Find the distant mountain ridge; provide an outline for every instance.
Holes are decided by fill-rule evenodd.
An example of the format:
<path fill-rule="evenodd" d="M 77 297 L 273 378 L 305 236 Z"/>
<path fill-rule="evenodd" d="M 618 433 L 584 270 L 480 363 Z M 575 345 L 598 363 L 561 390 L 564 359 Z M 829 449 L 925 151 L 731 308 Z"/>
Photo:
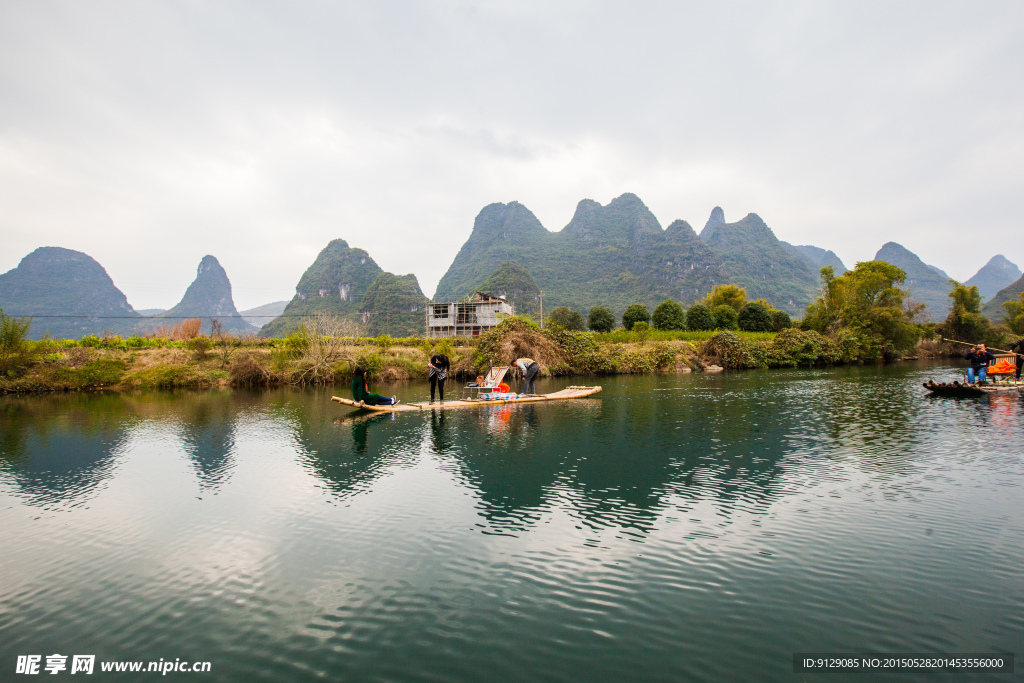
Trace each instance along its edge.
<path fill-rule="evenodd" d="M 1000 254 L 993 257 L 973 276 L 964 283 L 968 286 L 977 286 L 982 297 L 989 299 L 996 295 L 999 291 L 1011 284 L 1022 276 L 1020 268 Z"/>
<path fill-rule="evenodd" d="M 803 252 L 778 240 L 766 223 L 756 213 L 751 213 L 735 223 L 727 223 L 720 207 L 715 207 L 699 237 L 722 259 L 724 271 L 729 282 L 745 288 L 749 297 L 753 299 L 764 298 L 777 307 L 791 314 L 800 315 L 814 299 L 820 279 L 818 270 Z"/>
<path fill-rule="evenodd" d="M 251 334 L 256 332 L 256 328 L 252 326 L 241 317 L 234 304 L 230 282 L 225 271 L 216 258 L 209 254 L 201 259 L 196 276 L 177 305 L 166 311 L 153 317 L 154 321 L 166 320 L 166 324 L 172 327 L 183 318 L 203 318 L 202 334 L 211 334 L 211 319 L 216 319 L 222 326 L 223 332 L 237 334 Z"/>
<path fill-rule="evenodd" d="M 896 242 L 887 242 L 876 254 L 874 260 L 881 260 L 897 266 L 906 271 L 906 280 L 904 285 L 910 292 L 911 301 L 926 303 L 927 320 L 941 321 L 948 315 L 950 300 L 948 296 L 952 288 L 949 277 L 941 270 L 925 263 L 915 254 Z"/>
<path fill-rule="evenodd" d="M 276 301 L 239 312 L 240 314 L 249 324 L 258 329 L 283 313 L 289 301 Z"/>
<path fill-rule="evenodd" d="M 838 276 L 843 274 L 849 270 L 842 261 L 833 251 L 810 245 L 793 245 L 784 241 L 780 241 L 780 244 L 788 251 L 793 254 L 805 259 L 810 262 L 818 273 L 823 266 L 830 265 L 834 268 L 834 273 Z"/>
<path fill-rule="evenodd" d="M 140 316 L 127 301 L 127 297 L 114 284 L 108 273 L 95 259 L 81 252 L 59 247 L 40 247 L 23 258 L 17 267 L 0 276 L 0 307 L 9 315 L 34 317 L 29 333 L 32 339 L 39 339 L 45 332 L 55 337 L 76 338 L 89 334 L 101 335 L 109 329 L 119 334 L 130 334 Z M 55 318 L 47 316 L 76 316 L 80 317 Z"/>
<path fill-rule="evenodd" d="M 440 281 L 434 296 L 434 301 L 459 300 L 477 289 L 504 263 L 511 260 L 526 271 L 544 293 L 545 307 L 567 306 L 579 310 L 598 304 L 609 305 L 619 313 L 637 300 L 652 306 L 667 298 L 691 303 L 724 279 L 720 258 L 702 243 L 686 221 L 675 221 L 665 230 L 637 196 L 626 193 L 604 206 L 590 199 L 581 200 L 570 223 L 560 232 L 549 232 L 526 207 L 517 202 L 491 204 L 483 208 L 475 219 L 473 231 Z"/>
<path fill-rule="evenodd" d="M 324 248 L 302 276 L 296 288 L 296 294 L 279 317 L 268 323 L 260 331 L 260 335 L 266 337 L 281 337 L 300 328 L 304 317 L 322 313 L 338 316 L 361 325 L 362 333 L 374 336 L 387 333 L 393 336 L 419 336 L 425 332 L 425 306 L 427 299 L 422 293 L 415 275 L 396 275 L 383 271 L 365 250 L 352 247 L 343 239 L 334 239 Z"/>
<path fill-rule="evenodd" d="M 526 269 L 513 261 L 505 261 L 493 273 L 476 288 L 480 292 L 505 299 L 511 304 L 518 315 L 534 316 L 540 314 L 540 291 L 534 279 Z"/>
<path fill-rule="evenodd" d="M 1021 293 L 1024 292 L 1024 277 L 1022 277 L 1000 290 L 993 296 L 991 300 L 984 304 L 982 308 L 982 314 L 987 318 L 998 323 L 1002 323 L 1005 310 L 1002 305 L 1005 301 L 1017 301 Z"/>

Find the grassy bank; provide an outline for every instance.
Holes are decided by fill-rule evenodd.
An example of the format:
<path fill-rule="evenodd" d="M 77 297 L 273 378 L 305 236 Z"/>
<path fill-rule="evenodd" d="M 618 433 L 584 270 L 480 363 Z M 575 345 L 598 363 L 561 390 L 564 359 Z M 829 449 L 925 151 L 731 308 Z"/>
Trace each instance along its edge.
<path fill-rule="evenodd" d="M 435 350 L 449 355 L 455 380 L 471 379 L 492 365 L 508 365 L 522 355 L 539 361 L 543 375 L 604 375 L 732 369 L 835 365 L 858 361 L 855 343 L 827 338 L 815 332 L 789 329 L 780 333 L 616 331 L 603 334 L 538 329 L 519 319 L 511 319 L 481 338 L 441 340 L 337 337 L 315 327 L 284 339 L 264 339 L 223 336 L 214 339 L 198 336 L 189 339 L 89 337 L 78 340 L 23 341 L 16 349 L 0 355 L 0 393 L 171 388 L 250 387 L 296 384 L 348 385 L 355 365 L 366 366 L 377 383 L 425 378 L 427 361 Z M 945 350 L 936 348 L 922 348 L 922 355 L 941 355 Z"/>

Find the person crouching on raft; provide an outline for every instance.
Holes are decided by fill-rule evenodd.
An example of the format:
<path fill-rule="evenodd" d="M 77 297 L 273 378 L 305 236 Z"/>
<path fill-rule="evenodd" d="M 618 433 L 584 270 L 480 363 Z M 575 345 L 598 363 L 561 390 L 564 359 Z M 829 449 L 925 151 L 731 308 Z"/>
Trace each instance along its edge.
<path fill-rule="evenodd" d="M 366 377 L 367 371 L 361 365 L 355 368 L 355 374 L 352 383 L 352 387 L 353 399 L 358 402 L 362 402 L 368 405 L 395 405 L 400 402 L 394 394 L 391 398 L 384 397 L 377 394 L 370 393 L 367 388 Z"/>
<path fill-rule="evenodd" d="M 538 374 L 540 369 L 537 362 L 528 358 L 520 358 L 515 361 L 515 365 L 519 368 L 522 373 L 522 393 L 527 394 L 531 394 L 535 393 L 535 379 Z"/>
<path fill-rule="evenodd" d="M 990 363 L 996 360 L 995 355 L 988 351 L 984 343 L 971 348 L 971 350 L 963 357 L 971 362 L 971 366 L 968 370 L 968 383 L 974 384 L 976 380 L 980 383 L 984 383 L 986 379 L 987 369 Z"/>
<path fill-rule="evenodd" d="M 436 353 L 430 359 L 428 363 L 430 388 L 430 403 L 434 403 L 435 391 L 436 386 L 440 396 L 440 402 L 444 404 L 444 386 L 448 369 L 450 368 L 450 362 L 447 356 L 442 353 Z"/>

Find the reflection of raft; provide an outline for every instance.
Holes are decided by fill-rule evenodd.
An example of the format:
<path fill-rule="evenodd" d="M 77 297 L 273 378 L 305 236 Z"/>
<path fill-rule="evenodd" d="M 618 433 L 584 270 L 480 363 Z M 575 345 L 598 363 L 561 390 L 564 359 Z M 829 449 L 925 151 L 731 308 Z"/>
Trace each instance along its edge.
<path fill-rule="evenodd" d="M 995 393 L 1010 391 L 1020 392 L 1024 386 L 1016 383 L 987 383 L 981 386 L 971 385 L 957 381 L 949 383 L 938 383 L 931 380 L 921 385 L 934 395 L 961 397 L 975 397 Z"/>
<path fill-rule="evenodd" d="M 341 404 L 365 410 L 377 412 L 409 412 L 425 410 L 473 407 L 492 405 L 530 403 L 558 400 L 564 400 L 588 397 L 601 391 L 602 386 L 571 386 L 559 391 L 548 394 L 526 396 L 518 398 L 487 400 L 482 399 L 454 400 L 431 404 L 425 403 L 413 403 L 405 404 L 401 403 L 395 406 L 385 405 L 376 406 L 354 401 L 350 399 L 333 396 L 331 400 Z"/>

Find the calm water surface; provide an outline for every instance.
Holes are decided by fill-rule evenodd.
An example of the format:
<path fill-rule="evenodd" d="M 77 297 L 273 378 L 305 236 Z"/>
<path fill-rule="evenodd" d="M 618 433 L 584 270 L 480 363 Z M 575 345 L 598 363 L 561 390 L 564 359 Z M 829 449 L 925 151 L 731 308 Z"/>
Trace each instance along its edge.
<path fill-rule="evenodd" d="M 0 399 L 0 680 L 12 679 L 18 654 L 95 654 L 98 660 L 204 660 L 213 663 L 206 680 L 586 681 L 605 680 L 864 680 L 862 675 L 793 674 L 793 652 L 1024 652 L 1024 402 L 1013 395 L 967 400 L 925 398 L 920 381 L 958 376 L 952 367 L 905 366 L 603 379 L 605 391 L 593 400 L 388 416 L 354 416 L 317 391 L 162 393 Z M 418 399 L 425 385 L 397 387 L 406 400 Z M 936 675 L 906 674 L 885 680 L 936 680 Z M 550 381 L 539 386 L 543 392 L 571 383 Z"/>

